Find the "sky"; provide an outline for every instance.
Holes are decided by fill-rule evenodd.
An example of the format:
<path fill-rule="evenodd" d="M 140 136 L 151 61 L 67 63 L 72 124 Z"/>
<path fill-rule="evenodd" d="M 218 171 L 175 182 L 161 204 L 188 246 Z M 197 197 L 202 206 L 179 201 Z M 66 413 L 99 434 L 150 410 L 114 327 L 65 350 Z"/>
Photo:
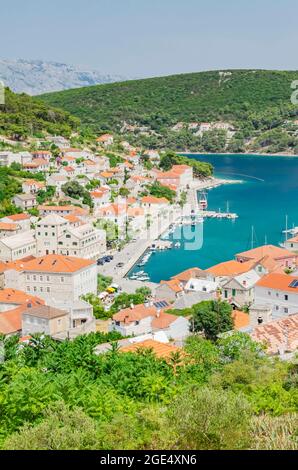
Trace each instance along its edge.
<path fill-rule="evenodd" d="M 298 18 L 298 0 L 132 0 L 0 0 L 0 59 L 38 59 L 82 66 L 89 70 L 94 69 L 105 73 L 118 74 L 129 77 L 148 77 L 215 69 L 242 68 L 282 69 L 297 70 Z"/>

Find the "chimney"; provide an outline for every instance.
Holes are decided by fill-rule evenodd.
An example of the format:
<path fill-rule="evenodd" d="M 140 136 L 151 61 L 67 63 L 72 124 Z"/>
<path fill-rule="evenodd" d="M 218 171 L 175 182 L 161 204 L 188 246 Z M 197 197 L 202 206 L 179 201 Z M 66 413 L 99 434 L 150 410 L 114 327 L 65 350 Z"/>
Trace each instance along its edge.
<path fill-rule="evenodd" d="M 132 302 L 130 306 L 131 310 L 135 309 L 134 308 L 134 304 Z"/>
<path fill-rule="evenodd" d="M 157 311 L 156 317 L 159 318 L 160 318 L 161 311 L 159 308 Z"/>
<path fill-rule="evenodd" d="M 32 303 L 29 302 L 27 305 L 28 308 L 32 308 Z"/>

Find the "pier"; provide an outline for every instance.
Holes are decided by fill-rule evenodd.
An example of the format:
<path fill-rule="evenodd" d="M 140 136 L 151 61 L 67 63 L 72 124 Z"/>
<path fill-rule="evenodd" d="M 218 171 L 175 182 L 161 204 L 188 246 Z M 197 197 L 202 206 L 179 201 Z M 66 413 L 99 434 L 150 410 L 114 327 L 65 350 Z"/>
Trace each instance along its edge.
<path fill-rule="evenodd" d="M 201 217 L 206 218 L 226 219 L 230 219 L 234 220 L 238 218 L 239 216 L 235 213 L 228 212 L 212 211 L 201 211 L 200 214 Z"/>

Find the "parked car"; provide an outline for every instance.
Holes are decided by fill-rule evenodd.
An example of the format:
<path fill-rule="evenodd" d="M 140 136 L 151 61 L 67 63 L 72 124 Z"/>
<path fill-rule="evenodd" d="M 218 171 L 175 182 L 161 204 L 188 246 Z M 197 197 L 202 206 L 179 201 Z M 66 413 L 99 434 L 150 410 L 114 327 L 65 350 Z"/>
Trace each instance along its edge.
<path fill-rule="evenodd" d="M 117 264 L 117 267 L 120 268 L 124 267 L 125 263 L 124 263 L 121 262 Z"/>

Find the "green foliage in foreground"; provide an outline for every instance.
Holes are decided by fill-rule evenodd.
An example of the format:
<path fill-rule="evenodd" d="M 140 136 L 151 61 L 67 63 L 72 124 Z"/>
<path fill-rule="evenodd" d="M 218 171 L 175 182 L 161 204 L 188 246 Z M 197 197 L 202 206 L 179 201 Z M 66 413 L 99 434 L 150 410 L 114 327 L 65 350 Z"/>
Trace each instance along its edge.
<path fill-rule="evenodd" d="M 8 338 L 4 340 L 6 361 L 0 365 L 0 446 L 4 449 L 121 449 L 266 449 L 297 449 L 298 401 L 297 381 L 298 373 L 297 364 L 266 358 L 247 336 L 239 333 L 214 343 L 196 336 L 190 337 L 185 348 L 187 355 L 179 359 L 172 357 L 167 361 L 157 358 L 148 350 L 136 354 L 119 352 L 116 346 L 107 354 L 94 355 L 94 348 L 97 344 L 120 339 L 117 333 L 106 335 L 98 333 L 80 337 L 74 341 L 56 342 L 47 337 L 34 337 L 31 345 L 18 345 L 18 338 Z"/>

